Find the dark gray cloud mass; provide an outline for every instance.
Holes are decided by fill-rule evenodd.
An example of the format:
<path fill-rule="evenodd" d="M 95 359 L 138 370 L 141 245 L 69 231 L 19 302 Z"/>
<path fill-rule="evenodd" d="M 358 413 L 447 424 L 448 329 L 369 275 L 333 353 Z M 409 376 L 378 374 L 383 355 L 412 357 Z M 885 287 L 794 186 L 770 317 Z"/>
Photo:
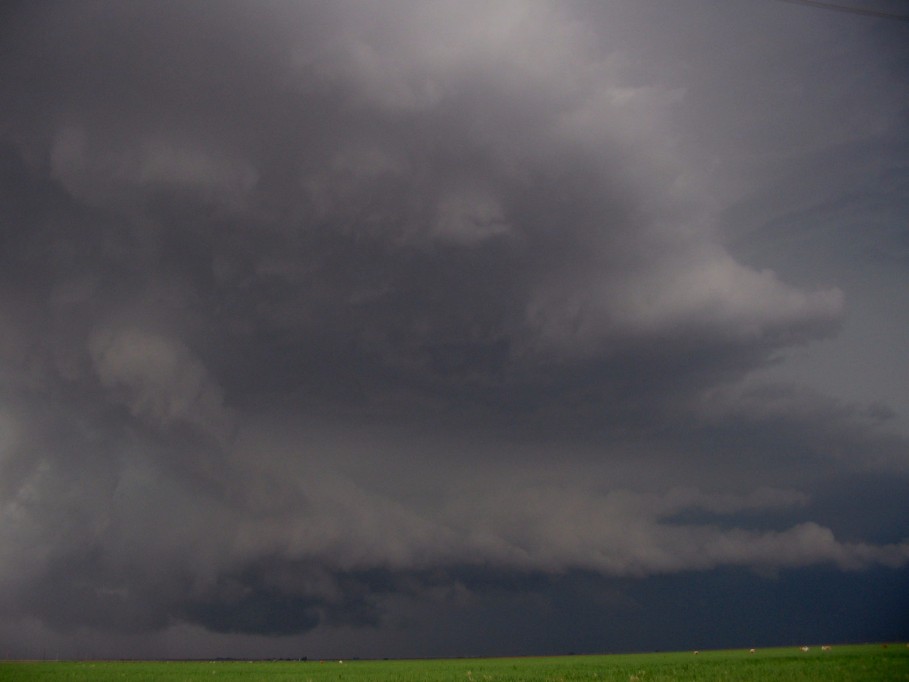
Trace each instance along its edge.
<path fill-rule="evenodd" d="M 0 21 L 0 554 L 0 654 L 90 656 L 443 655 L 739 645 L 813 638 L 867 639 L 909 637 L 909 415 L 907 197 L 909 37 L 906 24 L 768 1 L 527 3 L 503 2 L 8 3 Z M 734 603 L 756 605 L 744 618 Z"/>

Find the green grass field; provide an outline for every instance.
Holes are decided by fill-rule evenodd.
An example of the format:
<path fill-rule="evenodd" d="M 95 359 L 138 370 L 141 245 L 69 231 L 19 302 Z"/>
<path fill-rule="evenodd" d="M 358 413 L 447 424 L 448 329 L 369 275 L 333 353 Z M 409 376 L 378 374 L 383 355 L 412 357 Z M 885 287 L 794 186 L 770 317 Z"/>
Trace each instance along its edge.
<path fill-rule="evenodd" d="M 433 660 L 266 662 L 105 662 L 98 661 L 62 662 L 0 662 L 0 680 L 7 682 L 26 680 L 106 681 L 117 680 L 160 682 L 171 681 L 249 681 L 266 680 L 378 682 L 494 682 L 543 681 L 560 682 L 602 680 L 620 682 L 700 681 L 843 682 L 882 682 L 909 681 L 909 649 L 903 644 L 834 646 L 829 652 L 814 646 L 806 653 L 795 647 L 766 649 L 751 653 L 741 650 L 641 654 L 514 658 Z"/>

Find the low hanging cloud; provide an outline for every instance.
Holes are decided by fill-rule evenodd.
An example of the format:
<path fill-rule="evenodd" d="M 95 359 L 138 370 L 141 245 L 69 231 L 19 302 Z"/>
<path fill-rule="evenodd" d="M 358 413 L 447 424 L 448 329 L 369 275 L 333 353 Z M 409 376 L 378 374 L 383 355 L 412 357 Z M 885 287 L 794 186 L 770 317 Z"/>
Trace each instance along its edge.
<path fill-rule="evenodd" d="M 529 313 L 545 343 L 570 354 L 594 354 L 617 343 L 634 343 L 669 334 L 683 342 L 727 344 L 744 347 L 754 344 L 768 349 L 822 335 L 835 328 L 842 313 L 843 297 L 839 290 L 804 292 L 781 283 L 772 271 L 755 272 L 737 263 L 725 253 L 702 254 L 682 263 L 665 262 L 643 265 L 635 271 L 603 276 L 595 274 L 545 292 L 530 304 Z"/>
<path fill-rule="evenodd" d="M 795 156 L 809 161 L 832 145 L 861 144 L 866 113 L 834 105 L 896 90 L 855 70 L 860 91 L 820 92 L 790 124 L 765 110 L 793 101 L 761 72 L 762 50 L 740 66 L 756 89 L 733 102 L 712 49 L 690 43 L 691 16 L 675 16 L 686 31 L 653 28 L 644 4 L 408 3 L 311 5 L 227 2 L 210 12 L 179 3 L 16 5 L 0 37 L 10 45 L 0 71 L 0 212 L 0 607 L 39 630 L 149 633 L 196 625 L 212 633 L 283 635 L 348 628 L 383 628 L 407 618 L 399 600 L 423 600 L 444 589 L 485 594 L 494 586 L 590 572 L 604 581 L 744 569 L 763 575 L 795 569 L 904 570 L 909 562 L 906 517 L 891 518 L 886 538 L 874 534 L 886 513 L 856 508 L 848 494 L 821 518 L 823 494 L 856 474 L 906 479 L 906 438 L 886 429 L 888 413 L 789 385 L 761 385 L 753 375 L 794 349 L 831 339 L 849 319 L 848 292 L 833 278 L 791 278 L 735 251 L 729 217 L 748 213 L 749 184 L 768 193 Z M 874 115 L 875 136 L 899 129 L 898 97 L 888 94 Z M 792 60 L 808 87 L 819 88 L 817 67 Z M 806 141 L 797 148 L 764 139 L 768 128 Z M 788 26 L 751 7 L 753 20 L 788 35 Z M 849 33 L 848 50 L 865 55 L 861 32 Z M 624 26 L 671 40 L 629 38 Z M 687 72 L 672 49 L 698 67 Z M 716 9 L 731 28 L 740 20 Z"/>

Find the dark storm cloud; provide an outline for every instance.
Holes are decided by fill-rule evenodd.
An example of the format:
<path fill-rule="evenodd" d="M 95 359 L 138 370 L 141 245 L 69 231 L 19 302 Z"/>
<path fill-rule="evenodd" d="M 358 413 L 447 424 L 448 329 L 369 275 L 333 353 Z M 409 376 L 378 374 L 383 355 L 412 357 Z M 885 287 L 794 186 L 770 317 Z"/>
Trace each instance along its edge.
<path fill-rule="evenodd" d="M 766 179 L 846 142 L 862 148 L 866 124 L 876 145 L 893 136 L 902 100 L 885 92 L 893 77 L 874 75 L 864 87 L 882 102 L 872 114 L 859 109 L 806 122 L 845 91 L 825 83 L 788 126 L 766 111 L 739 118 L 763 96 L 769 109 L 789 97 L 758 63 L 762 48 L 737 55 L 756 92 L 742 102 L 716 85 L 725 76 L 691 40 L 700 30 L 686 14 L 682 32 L 645 59 L 623 31 L 642 31 L 658 7 L 444 3 L 332 6 L 231 2 L 210 6 L 169 3 L 22 5 L 5 10 L 0 127 L 0 402 L 0 605 L 38 630 L 174 631 L 192 624 L 212 633 L 269 635 L 386 625 L 430 604 L 510 590 L 517 600 L 545 589 L 552 576 L 588 572 L 605 580 L 744 568 L 762 573 L 824 565 L 847 571 L 903 568 L 909 559 L 905 520 L 888 522 L 881 507 L 849 520 L 833 501 L 884 475 L 898 492 L 906 481 L 906 437 L 886 429 L 887 408 L 870 409 L 790 386 L 764 386 L 750 376 L 788 351 L 834 335 L 848 311 L 835 281 L 804 278 L 798 287 L 732 253 L 725 236 L 799 207 Z M 775 140 L 811 130 L 797 154 Z M 755 18 L 789 38 L 789 26 L 756 9 Z M 863 57 L 865 34 L 848 29 L 848 49 Z M 808 63 L 784 82 L 808 83 L 816 68 Z M 687 55 L 696 76 L 668 59 L 673 50 Z M 744 29 L 720 10 L 716 21 Z"/>

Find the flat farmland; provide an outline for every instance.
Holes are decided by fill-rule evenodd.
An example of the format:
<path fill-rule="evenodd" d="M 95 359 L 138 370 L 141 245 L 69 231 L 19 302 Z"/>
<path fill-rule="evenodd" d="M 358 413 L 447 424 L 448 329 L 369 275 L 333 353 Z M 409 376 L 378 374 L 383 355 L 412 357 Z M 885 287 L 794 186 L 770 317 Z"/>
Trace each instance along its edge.
<path fill-rule="evenodd" d="M 4 682 L 38 680 L 82 682 L 114 680 L 169 681 L 243 681 L 266 680 L 378 682 L 529 682 L 534 681 L 561 682 L 598 680 L 620 682 L 704 681 L 847 682 L 884 682 L 909 681 L 909 649 L 904 644 L 836 645 L 829 650 L 811 646 L 807 652 L 795 647 L 761 649 L 753 653 L 746 650 L 725 650 L 693 652 L 510 658 L 410 660 L 286 661 L 0 661 L 0 679 Z"/>

